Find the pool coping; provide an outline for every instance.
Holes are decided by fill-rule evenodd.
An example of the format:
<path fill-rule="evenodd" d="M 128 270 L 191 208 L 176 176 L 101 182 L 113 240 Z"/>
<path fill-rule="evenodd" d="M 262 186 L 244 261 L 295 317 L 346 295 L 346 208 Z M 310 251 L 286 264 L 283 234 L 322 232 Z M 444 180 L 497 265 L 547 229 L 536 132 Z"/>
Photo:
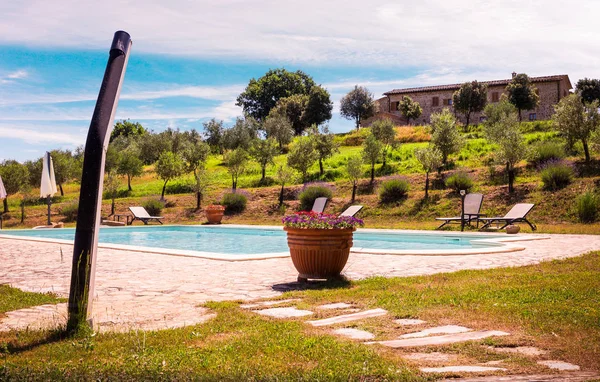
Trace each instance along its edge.
<path fill-rule="evenodd" d="M 359 254 L 403 256 L 447 256 L 492 254 L 522 251 L 525 247 L 513 244 L 514 242 L 550 239 L 550 236 L 534 234 L 507 235 L 507 237 L 498 237 L 498 233 L 478 232 L 467 232 L 468 236 L 479 236 L 483 238 L 471 240 L 471 244 L 476 247 L 481 244 L 482 248 L 435 250 L 400 250 L 357 248 L 352 248 L 351 253 Z M 273 253 L 237 255 L 212 252 L 150 247 L 105 243 L 98 243 L 98 248 L 102 248 L 147 253 L 175 256 L 200 258 L 224 261 L 248 261 L 290 257 L 289 251 Z M 387 233 L 391 234 L 404 233 L 411 233 L 415 235 L 432 236 L 460 236 L 466 234 L 462 232 L 453 232 L 414 230 L 382 229 L 358 229 L 358 231 L 368 233 Z M 182 227 L 225 228 L 252 229 L 261 228 L 266 229 L 283 230 L 283 226 L 251 225 L 230 224 L 224 225 L 179 225 L 170 226 Z M 34 237 L 7 235 L 0 231 L 0 238 L 69 245 L 73 246 L 73 242 L 68 240 Z M 164 226 L 136 226 L 135 228 L 151 229 L 155 227 L 165 227 Z M 101 228 L 114 229 L 126 229 L 135 227 L 106 227 Z"/>

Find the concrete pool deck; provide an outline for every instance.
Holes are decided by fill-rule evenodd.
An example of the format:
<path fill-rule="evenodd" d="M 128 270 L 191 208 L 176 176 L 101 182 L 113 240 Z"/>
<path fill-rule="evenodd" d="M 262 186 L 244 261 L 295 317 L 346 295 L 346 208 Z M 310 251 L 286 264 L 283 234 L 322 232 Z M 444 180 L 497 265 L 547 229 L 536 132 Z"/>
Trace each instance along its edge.
<path fill-rule="evenodd" d="M 99 248 L 98 253 L 94 307 L 94 322 L 100 330 L 160 329 L 190 325 L 207 320 L 212 316 L 207 310 L 197 306 L 207 301 L 246 300 L 275 297 L 294 286 L 297 274 L 289 258 L 275 258 L 252 261 L 232 262 L 193 257 L 183 257 L 105 248 Z M 354 280 L 377 275 L 387 277 L 423 275 L 469 269 L 482 269 L 533 264 L 543 261 L 577 256 L 600 248 L 600 235 L 544 235 L 548 240 L 518 241 L 523 251 L 474 255 L 454 255 L 438 256 L 414 255 L 352 254 L 344 271 L 345 276 Z M 23 290 L 37 292 L 53 292 L 63 297 L 68 297 L 71 269 L 72 245 L 0 238 L 0 282 Z M 0 320 L 0 330 L 46 327 L 64 323 L 66 319 L 66 303 L 53 306 L 35 307 L 7 313 L 7 317 Z"/>

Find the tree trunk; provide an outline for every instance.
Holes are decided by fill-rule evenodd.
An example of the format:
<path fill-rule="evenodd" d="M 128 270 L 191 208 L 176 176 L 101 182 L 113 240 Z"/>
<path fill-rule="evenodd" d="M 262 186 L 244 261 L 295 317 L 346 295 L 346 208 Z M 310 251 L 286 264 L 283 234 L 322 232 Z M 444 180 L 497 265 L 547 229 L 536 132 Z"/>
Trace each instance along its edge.
<path fill-rule="evenodd" d="M 111 205 L 111 212 L 110 216 L 114 215 L 115 213 L 115 199 L 113 194 Z"/>
<path fill-rule="evenodd" d="M 262 175 L 261 182 L 264 182 L 266 175 L 266 166 L 263 166 L 262 169 Z"/>
<path fill-rule="evenodd" d="M 131 182 L 131 177 L 128 173 L 127 177 L 128 181 L 128 190 L 131 191 L 132 191 Z"/>
<path fill-rule="evenodd" d="M 386 150 L 383 151 L 382 156 L 383 157 L 382 160 L 382 168 L 385 168 L 386 167 L 387 151 L 387 147 Z"/>
<path fill-rule="evenodd" d="M 164 200 L 165 190 L 166 192 L 166 186 L 168 181 L 167 179 L 164 183 L 162 190 L 161 196 L 161 200 Z"/>
<path fill-rule="evenodd" d="M 522 121 L 521 109 L 519 107 L 518 112 L 519 122 L 523 122 Z"/>
<path fill-rule="evenodd" d="M 234 176 L 232 174 L 232 191 L 235 192 L 236 188 L 236 181 Z"/>
<path fill-rule="evenodd" d="M 355 202 L 355 198 L 357 187 L 357 183 L 356 180 L 353 184 L 352 194 L 351 201 L 353 203 Z"/>
<path fill-rule="evenodd" d="M 428 199 L 429 182 L 429 172 L 426 172 L 426 176 L 425 193 L 425 199 Z"/>
<path fill-rule="evenodd" d="M 64 196 L 64 192 L 63 189 L 62 184 L 59 183 L 59 187 L 61 195 L 62 196 Z"/>
<path fill-rule="evenodd" d="M 282 184 L 281 189 L 279 195 L 279 206 L 281 207 L 283 205 L 284 191 L 284 184 Z"/>
<path fill-rule="evenodd" d="M 4 213 L 8 213 L 9 212 L 8 205 L 8 198 L 6 198 L 3 200 L 4 212 Z"/>
<path fill-rule="evenodd" d="M 201 204 L 202 195 L 200 191 L 197 191 L 196 194 L 196 210 L 200 210 Z"/>
<path fill-rule="evenodd" d="M 467 113 L 466 116 L 466 124 L 464 128 L 464 132 L 466 133 L 468 132 L 468 128 L 470 121 L 470 113 Z"/>
<path fill-rule="evenodd" d="M 360 115 L 356 115 L 356 119 L 355 117 L 356 123 L 356 129 L 359 130 L 360 126 Z"/>
<path fill-rule="evenodd" d="M 319 158 L 319 163 L 320 173 L 320 177 L 322 177 L 324 172 L 322 160 L 323 159 Z"/>
<path fill-rule="evenodd" d="M 508 171 L 508 177 L 509 189 L 509 193 L 513 193 L 514 191 L 514 185 L 515 173 L 514 175 L 515 170 L 514 168 L 510 168 Z"/>
<path fill-rule="evenodd" d="M 371 170 L 371 184 L 375 183 L 374 182 L 375 172 L 375 165 L 373 162 Z"/>
<path fill-rule="evenodd" d="M 410 126 L 410 119 L 411 118 L 407 117 L 407 125 Z"/>
<path fill-rule="evenodd" d="M 586 139 L 582 139 L 582 143 L 584 151 L 585 157 L 586 164 L 590 162 L 590 154 L 587 140 Z"/>

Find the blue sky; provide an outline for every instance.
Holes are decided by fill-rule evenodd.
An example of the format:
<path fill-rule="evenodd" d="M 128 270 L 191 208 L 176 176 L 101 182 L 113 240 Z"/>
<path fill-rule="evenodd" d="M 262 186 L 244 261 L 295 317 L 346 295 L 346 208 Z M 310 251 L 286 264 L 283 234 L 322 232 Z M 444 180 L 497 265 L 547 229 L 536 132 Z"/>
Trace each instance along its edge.
<path fill-rule="evenodd" d="M 592 1 L 574 1 L 567 4 L 557 1 L 498 1 L 490 4 L 484 1 L 453 1 L 425 0 L 416 4 L 406 1 L 382 2 L 372 5 L 357 1 L 304 2 L 223 0 L 217 3 L 174 0 L 167 3 L 157 0 L 120 2 L 109 0 L 97 4 L 72 0 L 2 2 L 0 8 L 0 86 L 0 159 L 30 160 L 53 148 L 72 148 L 83 144 L 103 74 L 113 33 L 119 29 L 128 31 L 134 41 L 116 119 L 130 118 L 157 132 L 169 127 L 184 129 L 201 128 L 202 122 L 214 117 L 230 123 L 242 113 L 234 100 L 252 77 L 260 77 L 270 68 L 302 69 L 330 91 L 334 104 L 334 116 L 329 125 L 335 133 L 353 129 L 353 122 L 339 117 L 339 99 L 356 84 L 366 86 L 376 97 L 393 88 L 507 78 L 513 70 L 534 75 L 569 74 L 572 82 L 583 76 L 599 78 L 600 50 L 593 42 L 599 38 L 594 16 L 600 7 Z"/>

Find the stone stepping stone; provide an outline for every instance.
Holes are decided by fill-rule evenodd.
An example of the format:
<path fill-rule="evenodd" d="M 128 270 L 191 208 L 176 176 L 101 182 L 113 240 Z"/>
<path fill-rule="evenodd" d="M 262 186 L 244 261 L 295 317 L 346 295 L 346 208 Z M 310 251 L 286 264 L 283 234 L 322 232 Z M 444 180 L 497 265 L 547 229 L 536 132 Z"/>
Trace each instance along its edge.
<path fill-rule="evenodd" d="M 454 354 L 450 354 L 438 352 L 433 352 L 429 353 L 411 353 L 402 355 L 403 358 L 413 361 L 426 362 L 438 362 L 440 363 L 453 362 L 457 360 L 458 356 Z"/>
<path fill-rule="evenodd" d="M 461 382 L 517 382 L 521 381 L 524 382 L 584 382 L 600 377 L 599 374 L 592 372 L 574 372 L 570 373 L 565 373 L 545 375 L 544 374 L 528 375 L 513 375 L 495 376 L 485 377 L 465 378 L 458 380 Z M 441 382 L 457 382 L 457 379 L 446 379 Z"/>
<path fill-rule="evenodd" d="M 426 337 L 433 334 L 450 334 L 463 333 L 472 331 L 472 329 L 461 326 L 453 325 L 445 325 L 447 326 L 442 326 L 430 328 L 417 332 L 400 335 L 398 338 L 404 339 L 405 338 L 415 338 Z"/>
<path fill-rule="evenodd" d="M 281 307 L 279 308 L 272 308 L 260 310 L 253 310 L 253 312 L 266 316 L 277 318 L 287 318 L 302 317 L 314 314 L 312 311 L 304 310 L 300 310 L 294 307 Z"/>
<path fill-rule="evenodd" d="M 489 330 L 490 331 L 478 331 L 472 332 L 451 334 L 439 336 L 426 337 L 401 339 L 385 341 L 380 341 L 365 343 L 368 344 L 381 344 L 381 345 L 394 348 L 428 346 L 437 345 L 443 345 L 474 340 L 478 340 L 494 336 L 504 336 L 509 335 L 509 333 Z"/>
<path fill-rule="evenodd" d="M 517 347 L 488 347 L 488 349 L 498 352 L 503 353 L 516 353 L 528 356 L 538 356 L 543 355 L 548 352 L 535 347 L 527 346 L 519 346 Z"/>
<path fill-rule="evenodd" d="M 273 306 L 292 302 L 300 301 L 300 299 L 288 299 L 286 300 L 266 301 L 246 304 L 242 304 L 241 303 L 240 308 L 245 309 L 255 309 L 257 308 Z"/>
<path fill-rule="evenodd" d="M 411 326 L 420 325 L 426 323 L 426 321 L 418 319 L 398 319 L 393 321 L 396 322 L 394 323 L 404 326 Z"/>
<path fill-rule="evenodd" d="M 538 364 L 546 366 L 552 369 L 564 371 L 577 371 L 581 368 L 577 365 L 572 364 L 567 362 L 555 360 L 547 360 L 545 361 L 539 361 L 537 362 Z"/>
<path fill-rule="evenodd" d="M 371 333 L 367 331 L 351 328 L 341 328 L 333 331 L 335 334 L 347 337 L 351 339 L 362 340 L 369 340 L 374 338 L 375 336 Z"/>
<path fill-rule="evenodd" d="M 465 366 L 455 366 L 433 367 L 424 367 L 419 369 L 423 372 L 430 373 L 438 373 L 459 372 L 488 372 L 501 371 L 505 371 L 508 369 L 495 367 L 475 366 L 463 365 Z"/>
<path fill-rule="evenodd" d="M 354 306 L 353 305 L 345 303 L 330 303 L 332 304 L 327 304 L 319 306 L 316 308 L 329 310 L 336 309 L 346 309 L 351 308 Z"/>
<path fill-rule="evenodd" d="M 378 308 L 360 312 L 337 316 L 325 319 L 310 321 L 308 323 L 316 327 L 331 325 L 335 324 L 348 322 L 374 317 L 382 316 L 387 314 L 387 311 L 383 309 Z"/>

